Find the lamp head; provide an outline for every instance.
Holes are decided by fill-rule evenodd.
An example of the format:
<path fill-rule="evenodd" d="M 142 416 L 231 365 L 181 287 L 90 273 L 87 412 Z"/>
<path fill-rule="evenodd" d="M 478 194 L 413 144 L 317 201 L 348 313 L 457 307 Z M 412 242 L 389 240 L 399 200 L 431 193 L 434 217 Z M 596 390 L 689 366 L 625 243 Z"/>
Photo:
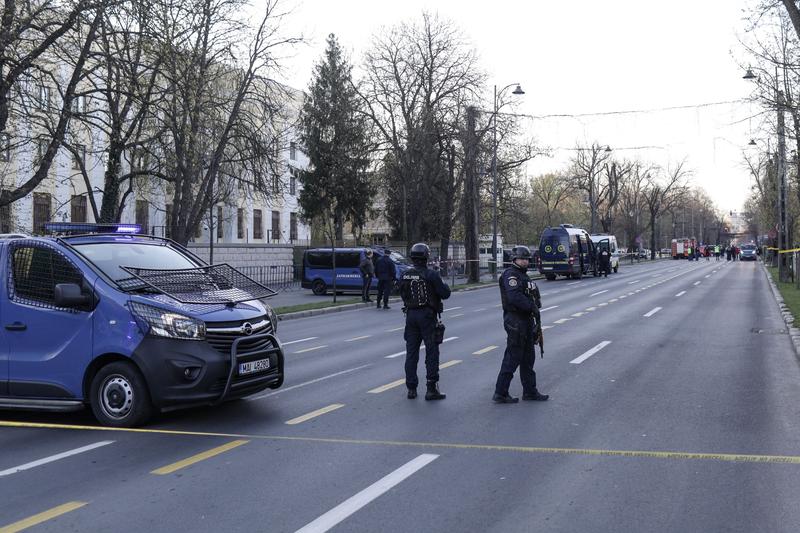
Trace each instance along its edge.
<path fill-rule="evenodd" d="M 525 94 L 525 93 L 521 87 L 520 84 L 517 84 L 516 87 L 512 93 L 512 94 L 517 95 L 521 95 Z"/>

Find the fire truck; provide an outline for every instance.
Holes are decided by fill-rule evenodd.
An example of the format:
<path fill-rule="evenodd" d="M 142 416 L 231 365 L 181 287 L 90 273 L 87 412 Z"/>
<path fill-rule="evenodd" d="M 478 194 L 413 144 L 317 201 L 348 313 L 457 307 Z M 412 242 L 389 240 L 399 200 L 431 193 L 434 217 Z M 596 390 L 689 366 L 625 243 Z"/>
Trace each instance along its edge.
<path fill-rule="evenodd" d="M 676 239 L 672 239 L 671 250 L 673 259 L 684 259 L 688 257 L 690 249 L 693 250 L 697 247 L 696 239 L 692 238 L 678 238 Z"/>

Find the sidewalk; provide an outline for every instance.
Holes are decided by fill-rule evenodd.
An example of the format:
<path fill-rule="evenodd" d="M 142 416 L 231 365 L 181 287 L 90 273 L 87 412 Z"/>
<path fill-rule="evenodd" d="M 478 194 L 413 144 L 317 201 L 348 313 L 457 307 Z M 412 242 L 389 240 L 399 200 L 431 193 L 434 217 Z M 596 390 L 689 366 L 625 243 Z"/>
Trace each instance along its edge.
<path fill-rule="evenodd" d="M 334 296 L 330 292 L 326 295 L 318 296 L 313 294 L 310 289 L 291 288 L 280 292 L 273 297 L 269 298 L 268 302 L 273 308 L 277 308 L 307 304 L 311 304 L 332 302 Z M 356 303 L 360 302 L 360 292 L 353 291 L 337 295 L 337 302 L 356 299 Z M 456 277 L 453 285 L 453 277 L 443 280 L 454 288 L 467 283 L 467 279 L 463 277 Z M 491 281 L 491 274 L 481 274 L 481 281 Z M 370 296 L 375 299 L 374 291 Z"/>

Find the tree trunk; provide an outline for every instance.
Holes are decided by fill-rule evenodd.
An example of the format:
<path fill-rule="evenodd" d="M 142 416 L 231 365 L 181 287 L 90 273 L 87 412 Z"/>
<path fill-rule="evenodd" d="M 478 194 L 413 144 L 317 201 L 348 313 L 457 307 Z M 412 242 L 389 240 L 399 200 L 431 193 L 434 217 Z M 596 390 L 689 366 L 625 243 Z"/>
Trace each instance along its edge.
<path fill-rule="evenodd" d="M 118 213 L 122 211 L 119 207 L 120 195 L 120 186 L 119 179 L 121 172 L 121 162 L 123 147 L 119 141 L 115 140 L 110 143 L 108 150 L 108 162 L 106 168 L 104 180 L 104 188 L 100 212 L 100 218 L 99 222 L 106 223 L 110 223 L 119 222 L 118 217 Z"/>
<path fill-rule="evenodd" d="M 465 145 L 465 169 L 464 211 L 466 271 L 468 282 L 475 283 L 479 281 L 479 261 L 478 228 L 479 219 L 478 208 L 479 199 L 478 182 L 475 170 L 477 159 L 477 141 L 475 133 L 476 111 L 475 107 L 468 107 L 467 112 L 467 137 Z"/>

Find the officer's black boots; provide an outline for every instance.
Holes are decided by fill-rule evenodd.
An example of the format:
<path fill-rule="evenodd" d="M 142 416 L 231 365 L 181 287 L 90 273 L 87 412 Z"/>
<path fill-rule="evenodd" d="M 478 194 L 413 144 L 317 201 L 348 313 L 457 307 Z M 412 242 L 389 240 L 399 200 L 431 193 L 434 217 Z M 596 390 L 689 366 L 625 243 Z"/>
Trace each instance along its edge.
<path fill-rule="evenodd" d="M 438 389 L 437 383 L 433 382 L 427 382 L 427 391 L 425 397 L 426 400 L 442 400 L 446 398 L 446 395 L 441 393 Z"/>
<path fill-rule="evenodd" d="M 417 391 L 416 388 L 409 388 L 407 394 L 407 398 L 410 399 L 416 399 L 417 395 Z"/>
<path fill-rule="evenodd" d="M 502 395 L 495 393 L 492 400 L 496 403 L 503 403 L 501 404 L 510 403 L 516 403 L 520 400 L 507 394 L 506 395 Z"/>
<path fill-rule="evenodd" d="M 549 399 L 549 395 L 545 395 L 541 394 L 537 391 L 533 392 L 535 393 L 529 394 L 524 394 L 522 399 L 526 401 L 546 401 Z"/>

